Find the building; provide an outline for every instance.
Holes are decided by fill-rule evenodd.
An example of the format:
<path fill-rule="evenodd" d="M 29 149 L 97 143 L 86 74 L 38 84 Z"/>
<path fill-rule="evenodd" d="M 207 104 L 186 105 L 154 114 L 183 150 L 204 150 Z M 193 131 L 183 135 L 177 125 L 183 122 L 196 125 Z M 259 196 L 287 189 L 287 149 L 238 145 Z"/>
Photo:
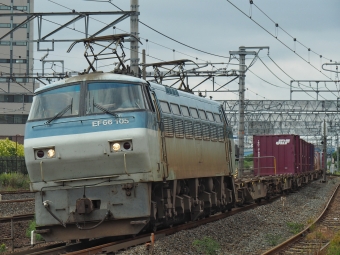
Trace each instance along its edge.
<path fill-rule="evenodd" d="M 33 57 L 33 43 L 28 41 L 33 39 L 33 22 L 27 23 L 21 26 L 13 32 L 9 33 L 14 28 L 21 24 L 27 17 L 25 16 L 11 16 L 5 14 L 26 13 L 34 12 L 34 0 L 0 0 L 0 39 L 0 74 L 0 139 L 8 138 L 14 141 L 23 142 L 23 138 L 25 127 L 32 101 L 34 88 L 35 87 L 33 79 L 25 78 L 24 76 L 32 75 L 34 62 Z M 2 37 L 8 33 L 6 37 Z"/>

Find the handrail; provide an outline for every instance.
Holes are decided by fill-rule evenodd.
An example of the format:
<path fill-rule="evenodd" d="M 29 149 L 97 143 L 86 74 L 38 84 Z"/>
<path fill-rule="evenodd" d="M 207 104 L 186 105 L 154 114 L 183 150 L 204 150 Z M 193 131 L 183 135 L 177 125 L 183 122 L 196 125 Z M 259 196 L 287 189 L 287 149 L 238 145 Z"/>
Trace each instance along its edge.
<path fill-rule="evenodd" d="M 276 176 L 277 171 L 276 164 L 276 157 L 274 156 L 263 156 L 261 157 L 240 157 L 235 159 L 238 160 L 241 158 L 244 159 L 258 159 L 258 163 L 258 168 L 253 167 L 253 169 L 258 169 L 258 173 L 257 176 L 260 176 L 260 169 L 261 169 L 270 168 L 274 168 L 274 172 Z M 263 159 L 264 158 L 273 158 L 273 166 L 271 167 L 262 167 L 260 168 L 260 161 L 259 159 Z"/>

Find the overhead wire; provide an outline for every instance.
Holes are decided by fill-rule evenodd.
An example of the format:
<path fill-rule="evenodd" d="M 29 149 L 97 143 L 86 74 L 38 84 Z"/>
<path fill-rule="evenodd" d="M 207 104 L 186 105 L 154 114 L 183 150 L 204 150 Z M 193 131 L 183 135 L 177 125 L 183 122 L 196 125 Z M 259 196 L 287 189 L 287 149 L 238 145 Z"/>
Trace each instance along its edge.
<path fill-rule="evenodd" d="M 216 54 L 211 53 L 206 51 L 201 50 L 194 47 L 190 46 L 175 39 L 162 33 L 159 31 L 149 26 L 143 22 L 139 20 L 139 24 L 140 23 L 148 28 L 161 35 L 177 43 L 189 48 L 200 52 L 203 53 L 214 56 L 222 58 L 224 58 L 228 59 L 230 57 L 223 56 Z"/>
<path fill-rule="evenodd" d="M 200 50 L 185 44 L 178 41 L 152 28 L 144 23 L 140 21 L 140 23 L 144 25 L 150 29 L 168 38 L 169 39 L 174 41 L 185 46 L 198 51 L 215 56 L 226 58 L 230 58 L 228 57 L 222 56 L 203 51 Z M 151 41 L 149 41 L 155 44 L 168 49 L 171 50 L 171 48 L 165 46 Z M 251 72 L 259 78 L 268 83 L 274 86 L 279 87 L 281 86 L 277 86 L 266 81 L 260 77 L 255 74 L 255 73 L 251 71 Z M 70 9 L 70 8 L 54 2 L 54 1 L 49 0 L 49 1 L 68 9 Z M 182 54 L 186 55 L 190 57 L 195 58 L 195 57 L 189 55 L 178 51 L 176 51 Z M 165 61 L 155 57 L 149 56 L 150 57 L 160 61 Z M 99 20 L 92 18 L 93 19 L 104 24 L 107 24 Z M 251 65 L 249 65 L 248 69 L 253 65 L 254 59 L 253 60 L 251 64 Z M 119 7 L 113 4 L 115 7 L 121 10 Z M 74 71 L 74 70 L 68 68 L 64 68 L 66 69 Z M 110 1 L 108 2 L 111 4 L 112 4 Z M 124 47 L 128 49 L 130 48 Z M 139 51 L 136 52 L 140 53 Z M 147 40 L 149 39 L 144 39 Z M 260 60 L 262 61 L 261 58 Z M 123 29 L 122 31 L 124 31 Z M 197 57 L 196 59 L 198 59 Z M 204 59 L 203 61 L 205 61 Z M 107 64 L 106 66 L 108 66 Z"/>
<path fill-rule="evenodd" d="M 292 49 L 285 43 L 276 36 L 274 35 L 265 28 L 251 17 L 251 16 L 248 15 L 233 3 L 229 0 L 225 0 L 233 6 L 243 14 L 247 17 L 249 18 L 256 24 L 270 35 L 277 40 L 288 49 L 298 56 L 300 58 L 309 65 L 323 75 L 329 79 L 332 80 L 332 79 L 316 67 L 299 54 L 294 50 Z"/>
<path fill-rule="evenodd" d="M 293 80 L 291 81 L 295 81 L 295 79 L 293 78 L 284 71 L 268 54 L 269 59 L 285 74 L 290 78 Z M 308 86 L 303 84 L 299 82 L 297 82 L 300 89 L 301 89 L 307 94 L 310 96 L 308 92 L 304 91 L 302 87 L 300 86 L 303 86 L 307 88 L 310 88 L 317 93 L 318 93 L 312 86 Z M 321 97 L 325 99 L 324 97 L 320 95 Z M 291 86 L 294 88 L 297 88 L 293 86 Z M 313 97 L 314 99 L 316 98 L 314 97 Z"/>
<path fill-rule="evenodd" d="M 168 47 L 155 42 L 145 38 L 141 37 L 139 38 L 143 39 L 149 42 L 164 48 L 171 50 L 175 50 Z M 176 50 L 176 52 L 177 52 L 183 55 L 193 58 L 197 60 L 201 60 L 206 61 L 182 52 Z M 49 1 L 60 6 L 70 10 L 72 10 L 72 9 L 68 7 L 61 4 L 57 3 L 52 0 L 47 0 Z M 108 24 L 100 20 L 96 19 L 92 17 L 89 17 L 92 19 L 103 24 L 108 25 Z M 115 5 L 108 1 L 107 3 L 109 3 L 113 5 L 118 9 L 122 11 L 124 11 L 116 5 Z M 123 32 L 129 33 L 128 32 L 128 31 L 120 29 L 116 27 L 115 28 L 117 29 Z M 76 12 L 80 14 L 82 13 L 80 12 Z M 147 25 L 143 23 L 143 25 L 147 26 Z M 189 47 L 193 48 L 193 47 L 186 45 Z M 142 23 L 141 21 L 138 22 Z M 200 51 L 199 49 L 196 50 Z M 206 52 L 207 54 L 209 53 L 207 52 Z M 179 41 L 178 43 L 180 43 Z"/>
<path fill-rule="evenodd" d="M 139 19 L 139 23 L 143 24 L 143 25 L 152 30 L 171 40 L 176 42 L 182 45 L 198 51 L 204 53 L 211 55 L 225 58 L 229 59 L 227 66 L 229 65 L 231 58 L 229 57 L 222 56 L 206 52 L 195 48 L 180 42 L 179 41 L 172 38 L 162 33 L 151 27 L 147 25 L 141 21 Z M 253 58 L 252 62 L 250 64 L 247 69 L 247 70 L 256 62 L 256 58 Z M 168 49 L 170 50 L 172 49 L 163 45 L 157 44 L 159 43 L 153 43 Z M 119 10 L 123 11 L 122 9 L 115 5 Z M 215 82 L 215 83 L 221 87 L 222 86 Z M 237 95 L 239 95 L 234 92 L 231 92 Z M 186 55 L 186 54 L 179 52 L 182 54 Z M 187 55 L 193 58 L 195 58 L 189 55 Z M 148 39 L 145 40 L 148 41 Z M 224 89 L 226 90 L 225 87 Z M 197 57 L 196 59 L 198 59 Z M 205 61 L 204 59 L 203 61 Z M 263 98 L 265 98 L 264 96 Z"/>
<path fill-rule="evenodd" d="M 280 29 L 290 37 L 300 44 L 302 46 L 307 49 L 310 49 L 310 51 L 319 56 L 322 56 L 322 55 L 312 50 L 308 47 L 298 40 L 293 36 L 290 34 L 284 29 L 280 26 L 278 26 Z M 254 0 L 252 4 L 262 13 L 271 21 L 275 24 L 279 24 L 277 23 L 271 18 L 260 8 L 254 3 Z M 332 60 L 323 56 L 323 59 L 324 58 L 330 61 L 332 61 Z"/>
<path fill-rule="evenodd" d="M 61 26 L 63 26 L 63 25 L 53 21 L 49 20 L 45 18 L 43 18 L 41 19 L 51 23 Z M 70 30 L 85 34 L 84 32 L 74 29 L 70 28 L 66 26 L 66 28 L 70 29 Z M 1 5 L 6 6 L 12 8 L 11 6 L 1 3 L 0 4 Z M 16 10 L 18 11 L 29 14 L 29 13 L 22 10 Z"/>
<path fill-rule="evenodd" d="M 143 22 L 139 20 L 138 21 L 138 22 L 150 29 L 159 34 L 171 40 L 184 46 L 200 52 L 203 53 L 218 57 L 224 58 L 228 58 L 230 57 L 223 56 L 216 54 L 210 53 L 196 48 L 181 42 L 175 39 L 170 37 L 159 31 L 151 27 Z M 109 3 L 113 5 L 118 9 L 122 11 L 124 10 L 120 8 L 116 5 L 112 4 L 111 1 L 107 1 L 107 3 Z M 173 50 L 165 46 L 155 43 L 153 43 L 166 48 Z M 180 53 L 189 56 L 193 58 L 196 58 L 194 57 L 184 53 Z M 50 0 L 48 0 L 52 2 L 54 1 Z"/>
<path fill-rule="evenodd" d="M 278 26 L 278 23 L 277 23 L 271 18 L 261 9 L 253 2 L 250 4 L 252 4 L 263 14 L 272 22 L 276 25 L 285 33 L 301 45 L 310 51 L 319 56 L 320 56 L 320 61 L 322 57 L 328 60 L 332 61 L 331 59 L 324 57 L 320 54 L 312 50 L 308 47 L 299 41 L 290 34 L 280 26 Z M 268 56 L 278 68 L 282 71 L 288 76 L 291 78 L 288 74 L 287 74 L 271 59 L 269 55 Z M 337 96 L 329 89 L 325 84 L 326 89 L 330 92 L 335 96 Z M 331 80 L 334 80 L 330 77 L 328 77 L 327 75 L 325 76 Z M 312 89 L 317 93 L 317 91 L 315 91 L 312 87 Z M 299 82 L 299 86 L 301 85 Z M 294 80 L 293 77 L 292 79 Z M 322 97 L 321 94 L 320 96 Z M 318 71 L 320 71 L 319 69 Z M 306 87 L 308 87 L 307 85 Z M 294 52 L 295 54 L 295 51 Z"/>
<path fill-rule="evenodd" d="M 291 85 L 285 82 L 276 75 L 267 65 L 263 62 L 261 58 L 259 58 L 262 63 L 275 77 L 285 84 L 289 86 L 291 86 Z M 300 87 L 301 89 L 303 91 L 308 95 L 314 99 L 316 99 L 316 98 L 312 96 L 306 91 Z M 313 88 L 312 89 L 316 92 Z M 322 97 L 321 94 L 320 96 Z M 324 96 L 323 98 L 325 99 Z M 298 85 L 300 86 L 300 84 Z"/>

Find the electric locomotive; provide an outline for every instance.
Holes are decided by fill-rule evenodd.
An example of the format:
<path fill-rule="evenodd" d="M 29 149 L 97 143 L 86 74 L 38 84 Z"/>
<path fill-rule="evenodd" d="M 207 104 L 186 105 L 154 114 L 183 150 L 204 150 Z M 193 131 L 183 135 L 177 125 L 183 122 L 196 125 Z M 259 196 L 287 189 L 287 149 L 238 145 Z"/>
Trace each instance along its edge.
<path fill-rule="evenodd" d="M 32 191 L 36 191 L 36 201 L 35 208 L 37 229 L 47 241 L 95 238 L 107 236 L 121 236 L 137 234 L 142 231 L 208 216 L 216 212 L 230 210 L 235 202 L 234 184 L 232 175 L 234 170 L 234 148 L 231 131 L 221 105 L 214 101 L 193 94 L 126 75 L 95 72 L 65 79 L 37 89 L 26 126 L 25 137 L 25 155 Z"/>

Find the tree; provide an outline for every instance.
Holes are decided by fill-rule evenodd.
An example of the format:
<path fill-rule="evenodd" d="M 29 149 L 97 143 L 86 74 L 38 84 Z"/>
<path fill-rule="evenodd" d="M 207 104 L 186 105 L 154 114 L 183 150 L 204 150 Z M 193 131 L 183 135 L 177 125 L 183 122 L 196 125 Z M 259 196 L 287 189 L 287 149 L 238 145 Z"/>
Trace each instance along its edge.
<path fill-rule="evenodd" d="M 24 149 L 23 145 L 19 144 L 16 145 L 16 141 L 15 143 L 7 138 L 4 140 L 0 140 L 0 156 L 3 157 L 15 156 L 17 152 L 17 156 L 24 156 Z"/>

